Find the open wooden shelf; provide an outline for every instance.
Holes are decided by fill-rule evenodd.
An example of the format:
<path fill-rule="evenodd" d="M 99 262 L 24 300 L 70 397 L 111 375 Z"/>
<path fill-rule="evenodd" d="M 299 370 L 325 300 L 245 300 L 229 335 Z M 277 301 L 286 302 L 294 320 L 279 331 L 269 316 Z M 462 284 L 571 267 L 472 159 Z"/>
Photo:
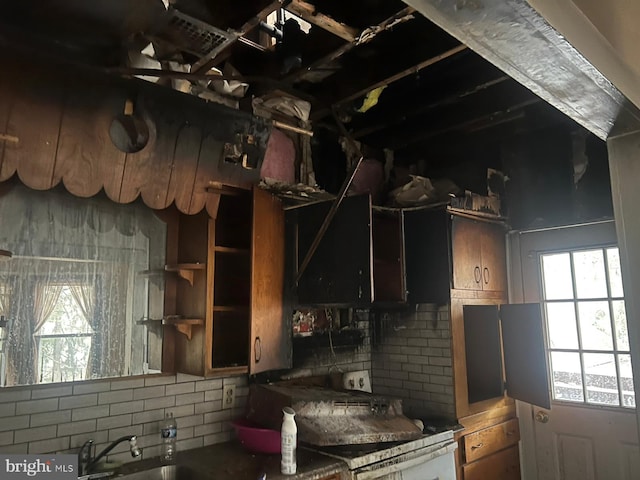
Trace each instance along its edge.
<path fill-rule="evenodd" d="M 176 318 L 171 316 L 163 318 L 163 324 L 167 325 L 171 325 L 175 327 L 177 331 L 183 334 L 190 340 L 192 336 L 192 327 L 196 325 L 200 325 L 201 326 L 205 324 L 205 320 L 200 318 Z"/>
<path fill-rule="evenodd" d="M 223 246 L 218 246 L 218 245 L 214 247 L 215 252 L 221 253 L 238 254 L 249 254 L 250 252 L 248 248 L 239 248 Z"/>
<path fill-rule="evenodd" d="M 193 285 L 194 271 L 202 271 L 206 269 L 206 263 L 179 263 L 181 264 L 169 265 L 165 265 L 165 270 L 169 272 L 176 272 L 179 276 L 187 281 L 192 287 Z"/>
<path fill-rule="evenodd" d="M 249 309 L 249 306 L 245 305 L 236 305 L 238 306 L 230 305 L 216 305 L 212 308 L 214 312 L 229 312 L 248 313 Z"/>

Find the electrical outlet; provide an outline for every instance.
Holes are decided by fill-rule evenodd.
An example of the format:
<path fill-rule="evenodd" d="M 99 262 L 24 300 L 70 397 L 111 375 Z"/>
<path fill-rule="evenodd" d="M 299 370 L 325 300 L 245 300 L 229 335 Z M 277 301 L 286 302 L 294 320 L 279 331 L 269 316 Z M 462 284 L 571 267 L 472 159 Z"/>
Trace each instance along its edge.
<path fill-rule="evenodd" d="M 223 388 L 222 409 L 228 409 L 234 407 L 235 397 L 235 385 L 226 385 Z"/>

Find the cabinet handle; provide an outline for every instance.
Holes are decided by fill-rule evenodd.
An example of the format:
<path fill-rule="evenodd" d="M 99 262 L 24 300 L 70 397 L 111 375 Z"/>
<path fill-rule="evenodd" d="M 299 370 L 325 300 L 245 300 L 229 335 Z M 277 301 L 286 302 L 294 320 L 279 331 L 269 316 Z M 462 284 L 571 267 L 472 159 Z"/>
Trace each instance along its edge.
<path fill-rule="evenodd" d="M 261 358 L 261 341 L 260 337 L 256 337 L 254 343 L 254 353 L 255 363 L 259 363 L 259 362 Z"/>
<path fill-rule="evenodd" d="M 487 267 L 485 267 L 483 271 L 483 275 L 484 283 L 487 284 L 489 283 L 490 275 L 489 271 Z"/>
<path fill-rule="evenodd" d="M 480 283 L 481 281 L 481 271 L 479 266 L 476 266 L 474 270 L 474 278 L 476 283 Z"/>
<path fill-rule="evenodd" d="M 474 445 L 471 446 L 471 450 L 474 450 L 479 449 L 485 446 L 484 445 L 483 443 L 482 443 L 478 443 L 480 444 Z"/>

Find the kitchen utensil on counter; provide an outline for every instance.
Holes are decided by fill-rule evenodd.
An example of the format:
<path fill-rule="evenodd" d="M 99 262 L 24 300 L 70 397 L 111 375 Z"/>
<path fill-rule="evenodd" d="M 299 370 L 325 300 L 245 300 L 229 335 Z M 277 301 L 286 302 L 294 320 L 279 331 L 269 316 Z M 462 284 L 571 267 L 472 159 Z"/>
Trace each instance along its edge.
<path fill-rule="evenodd" d="M 242 418 L 232 421 L 238 439 L 246 450 L 253 453 L 279 454 L 281 451 L 281 435 L 280 431 L 263 428 L 248 420 Z"/>

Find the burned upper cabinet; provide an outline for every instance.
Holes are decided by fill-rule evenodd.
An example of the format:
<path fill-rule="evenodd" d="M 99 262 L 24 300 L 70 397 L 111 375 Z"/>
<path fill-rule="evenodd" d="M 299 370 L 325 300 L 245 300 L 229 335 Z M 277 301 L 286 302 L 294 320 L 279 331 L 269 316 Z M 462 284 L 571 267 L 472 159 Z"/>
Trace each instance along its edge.
<path fill-rule="evenodd" d="M 369 305 L 373 299 L 372 264 L 371 203 L 368 194 L 345 198 L 341 204 L 297 284 L 295 301 L 301 305 Z M 331 207 L 332 202 L 328 201 L 299 207 L 288 211 L 288 227 L 291 231 L 288 237 L 287 251 L 294 257 L 291 275 L 294 279 L 321 226 Z"/>
<path fill-rule="evenodd" d="M 410 303 L 448 303 L 452 289 L 500 292 L 506 292 L 506 264 L 504 226 L 499 222 L 458 214 L 446 209 L 438 210 L 414 210 L 404 212 L 408 299 Z"/>
<path fill-rule="evenodd" d="M 372 218 L 374 298 L 376 304 L 393 303 L 404 303 L 407 299 L 405 259 L 404 216 L 402 210 L 374 210 Z"/>

